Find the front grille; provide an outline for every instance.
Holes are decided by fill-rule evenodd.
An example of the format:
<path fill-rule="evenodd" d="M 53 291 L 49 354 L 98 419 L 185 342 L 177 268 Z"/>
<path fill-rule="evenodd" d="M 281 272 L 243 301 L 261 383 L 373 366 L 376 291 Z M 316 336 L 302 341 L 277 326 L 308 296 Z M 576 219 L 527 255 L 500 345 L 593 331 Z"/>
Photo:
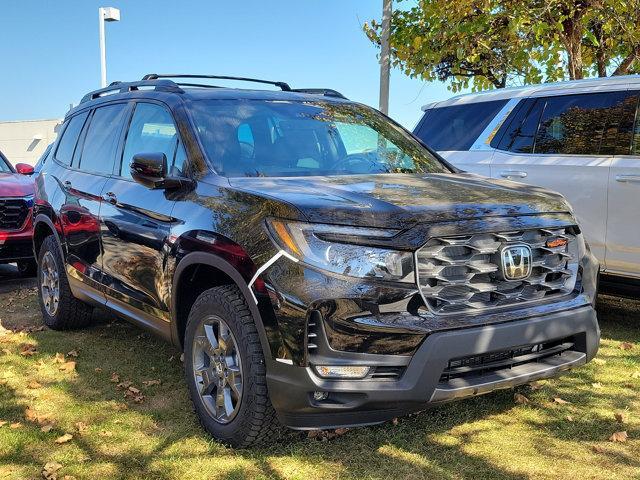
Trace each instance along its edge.
<path fill-rule="evenodd" d="M 497 371 L 508 369 L 524 364 L 537 362 L 555 356 L 560 355 L 564 352 L 573 350 L 575 345 L 573 337 L 555 341 L 515 347 L 503 350 L 457 358 L 449 360 L 447 367 L 440 376 L 440 383 L 444 383 L 457 378 L 469 379 L 490 374 Z"/>
<path fill-rule="evenodd" d="M 577 238 L 568 228 L 542 229 L 433 238 L 416 252 L 417 276 L 418 284 L 428 310 L 436 314 L 466 313 L 534 301 L 542 301 L 554 296 L 566 295 L 574 289 L 578 271 Z M 507 280 L 502 273 L 500 252 L 506 245 L 529 245 L 532 252 L 531 274 L 523 280 Z M 553 247 L 553 241 L 566 238 L 567 245 Z"/>
<path fill-rule="evenodd" d="M 0 198 L 0 230 L 17 230 L 23 226 L 29 212 L 29 206 L 27 200 L 20 198 Z"/>

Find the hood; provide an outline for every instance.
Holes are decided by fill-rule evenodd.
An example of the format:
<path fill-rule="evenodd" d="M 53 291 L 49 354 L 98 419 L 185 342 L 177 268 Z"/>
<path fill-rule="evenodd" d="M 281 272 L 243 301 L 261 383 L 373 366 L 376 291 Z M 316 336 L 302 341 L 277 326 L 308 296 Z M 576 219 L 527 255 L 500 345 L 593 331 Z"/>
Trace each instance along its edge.
<path fill-rule="evenodd" d="M 572 211 L 561 195 L 541 188 L 503 180 L 494 180 L 468 173 L 456 174 L 434 174 L 424 175 L 386 174 L 313 177 L 233 178 L 229 179 L 231 185 L 246 192 L 285 202 L 298 208 L 308 221 L 313 222 L 360 226 L 404 228 L 417 223 L 428 222 L 439 222 L 500 216 L 515 216 Z"/>
<path fill-rule="evenodd" d="M 0 175 L 0 197 L 21 197 L 34 194 L 34 180 L 32 177 L 15 173 L 3 172 Z"/>

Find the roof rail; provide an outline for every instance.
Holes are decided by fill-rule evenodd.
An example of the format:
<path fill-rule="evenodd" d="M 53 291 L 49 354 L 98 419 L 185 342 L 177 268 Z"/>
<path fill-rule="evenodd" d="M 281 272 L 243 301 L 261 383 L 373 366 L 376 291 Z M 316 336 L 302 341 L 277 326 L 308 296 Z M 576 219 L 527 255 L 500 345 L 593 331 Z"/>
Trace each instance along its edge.
<path fill-rule="evenodd" d="M 210 75 L 201 75 L 179 74 L 146 74 L 142 80 L 145 81 L 172 78 L 204 79 L 211 79 L 234 80 L 250 82 L 273 85 L 280 88 L 283 91 L 291 91 L 292 89 L 287 83 L 283 82 L 265 80 L 243 77 L 226 76 Z"/>
<path fill-rule="evenodd" d="M 138 90 L 142 87 L 154 87 L 154 90 L 177 93 L 185 93 L 176 83 L 168 80 L 150 81 L 142 80 L 144 81 L 128 82 L 121 82 L 117 81 L 113 82 L 108 86 L 88 93 L 81 99 L 80 104 L 107 95 L 119 93 L 126 93 L 132 91 Z"/>
<path fill-rule="evenodd" d="M 318 88 L 302 88 L 300 89 L 292 89 L 293 92 L 301 93 L 314 94 L 333 97 L 347 99 L 344 95 L 337 91 L 332 89 Z"/>

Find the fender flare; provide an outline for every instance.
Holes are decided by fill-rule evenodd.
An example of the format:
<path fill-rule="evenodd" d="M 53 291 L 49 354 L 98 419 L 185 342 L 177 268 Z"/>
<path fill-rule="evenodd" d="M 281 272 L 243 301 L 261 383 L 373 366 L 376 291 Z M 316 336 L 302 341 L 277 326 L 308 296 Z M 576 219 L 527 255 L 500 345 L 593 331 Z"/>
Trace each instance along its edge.
<path fill-rule="evenodd" d="M 33 222 L 34 236 L 32 242 L 32 248 L 34 255 L 37 261 L 35 249 L 35 231 L 38 225 L 38 224 L 42 223 L 46 224 L 56 240 L 56 244 L 58 245 L 62 259 L 65 260 L 66 258 L 62 244 L 60 236 L 53 222 L 47 215 L 41 213 L 36 215 Z"/>
<path fill-rule="evenodd" d="M 189 253 L 180 260 L 174 272 L 172 283 L 171 314 L 171 333 L 172 343 L 178 347 L 184 348 L 179 338 L 177 315 L 177 306 L 175 293 L 184 270 L 190 266 L 196 264 L 202 264 L 210 266 L 221 271 L 231 278 L 231 279 L 241 292 L 253 316 L 258 332 L 265 357 L 268 362 L 271 358 L 271 352 L 263 321 L 257 305 L 254 300 L 254 297 L 246 281 L 236 269 L 232 265 L 222 258 L 211 253 L 197 251 Z"/>

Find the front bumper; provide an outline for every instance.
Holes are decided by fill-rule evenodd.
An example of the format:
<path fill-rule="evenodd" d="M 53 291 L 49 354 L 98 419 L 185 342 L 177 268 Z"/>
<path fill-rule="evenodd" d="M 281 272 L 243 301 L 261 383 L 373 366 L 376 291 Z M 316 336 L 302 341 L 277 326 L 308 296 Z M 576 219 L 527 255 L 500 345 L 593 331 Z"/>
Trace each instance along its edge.
<path fill-rule="evenodd" d="M 593 358 L 598 350 L 600 334 L 595 311 L 590 305 L 537 317 L 457 330 L 436 332 L 428 335 L 412 356 L 359 354 L 350 353 L 349 362 L 362 365 L 375 365 L 396 366 L 402 373 L 397 380 L 369 378 L 362 380 L 327 380 L 317 377 L 311 367 L 296 366 L 274 361 L 270 362 L 267 377 L 271 400 L 283 424 L 296 429 L 312 429 L 373 424 L 423 409 L 428 405 L 481 394 L 555 376 L 564 371 L 587 362 Z M 449 371 L 451 359 L 504 351 L 525 345 L 560 343 L 567 341 L 571 344 L 570 348 L 554 355 L 496 369 L 466 377 L 446 378 L 445 371 Z M 327 399 L 320 401 L 314 400 L 313 392 L 327 392 Z"/>

